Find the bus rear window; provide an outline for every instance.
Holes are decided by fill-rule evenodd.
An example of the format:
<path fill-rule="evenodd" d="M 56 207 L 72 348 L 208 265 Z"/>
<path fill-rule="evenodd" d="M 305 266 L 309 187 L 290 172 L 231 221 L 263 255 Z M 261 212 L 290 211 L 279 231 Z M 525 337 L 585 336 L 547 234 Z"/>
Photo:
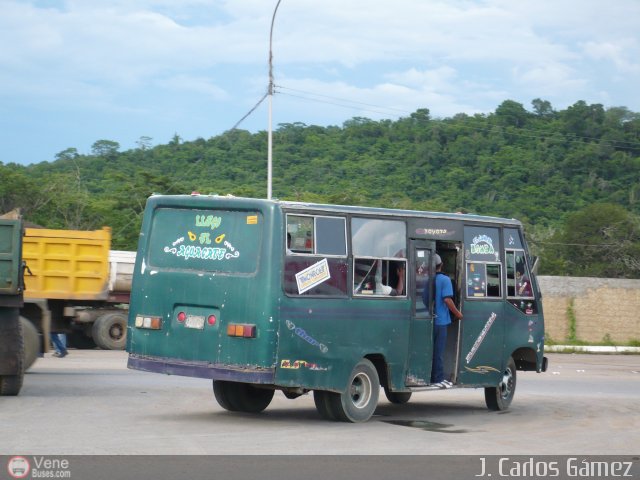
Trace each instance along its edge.
<path fill-rule="evenodd" d="M 261 242 L 262 218 L 260 212 L 185 209 L 159 208 L 154 212 L 147 250 L 148 267 L 236 273 L 252 273 L 256 271 Z"/>

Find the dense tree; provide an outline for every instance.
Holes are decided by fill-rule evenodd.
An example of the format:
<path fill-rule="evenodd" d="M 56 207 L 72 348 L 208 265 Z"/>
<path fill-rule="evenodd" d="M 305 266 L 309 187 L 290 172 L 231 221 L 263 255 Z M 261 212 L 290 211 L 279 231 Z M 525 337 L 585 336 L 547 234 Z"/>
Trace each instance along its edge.
<path fill-rule="evenodd" d="M 630 276 L 640 278 L 632 260 L 639 241 L 631 228 L 640 211 L 640 115 L 623 107 L 606 108 L 580 101 L 564 110 L 555 111 L 549 102 L 536 98 L 529 113 L 519 102 L 504 100 L 492 114 L 459 114 L 445 119 L 434 119 L 424 107 L 402 119 L 376 121 L 358 116 L 339 126 L 322 127 L 298 122 L 279 125 L 274 134 L 273 169 L 273 197 L 283 199 L 446 211 L 466 210 L 473 213 L 519 218 L 526 224 L 533 248 L 544 258 L 541 273 Z M 80 155 L 73 147 L 56 154 L 55 161 L 25 166 L 0 164 L 0 208 L 6 211 L 20 206 L 28 220 L 51 228 L 100 228 L 103 224 L 112 227 L 115 248 L 135 250 L 143 207 L 148 195 L 198 192 L 260 197 L 266 196 L 267 137 L 264 131 L 253 134 L 236 128 L 212 138 L 185 141 L 176 134 L 166 145 L 151 146 L 152 138 L 141 136 L 137 148 L 120 153 L 118 143 L 102 139 L 93 144 L 92 155 Z M 584 237 L 599 225 L 610 238 L 603 239 L 623 260 L 584 255 L 562 245 L 574 243 L 588 244 Z M 588 214 L 574 216 L 600 204 L 592 224 L 587 225 Z M 613 226 L 606 223 L 608 217 L 621 220 Z"/>
<path fill-rule="evenodd" d="M 593 204 L 584 209 L 569 215 L 561 230 L 548 242 L 543 258 L 548 257 L 548 273 L 563 274 L 571 271 L 573 275 L 586 276 L 619 277 L 640 278 L 640 222 L 637 216 L 631 214 L 619 205 L 607 204 Z"/>

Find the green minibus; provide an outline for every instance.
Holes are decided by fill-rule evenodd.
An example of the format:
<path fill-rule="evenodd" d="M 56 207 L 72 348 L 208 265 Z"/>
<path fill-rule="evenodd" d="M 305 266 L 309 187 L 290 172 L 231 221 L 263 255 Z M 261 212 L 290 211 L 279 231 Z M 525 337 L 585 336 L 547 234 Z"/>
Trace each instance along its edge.
<path fill-rule="evenodd" d="M 442 259 L 443 271 L 452 280 L 455 303 L 465 317 L 449 324 L 444 355 L 444 372 L 453 388 L 482 387 L 489 410 L 508 409 L 516 389 L 516 370 L 543 372 L 548 367 L 544 352 L 544 324 L 541 300 L 520 221 L 465 214 L 454 214 L 192 194 L 177 196 L 153 196 L 148 199 L 141 230 L 132 287 L 127 338 L 128 368 L 152 372 L 212 379 L 215 399 L 225 410 L 258 413 L 268 407 L 277 389 L 290 399 L 312 392 L 317 410 L 324 419 L 352 422 L 366 422 L 376 410 L 381 387 L 390 403 L 405 404 L 414 392 L 440 389 L 430 383 L 433 355 L 433 284 L 436 253 Z"/>

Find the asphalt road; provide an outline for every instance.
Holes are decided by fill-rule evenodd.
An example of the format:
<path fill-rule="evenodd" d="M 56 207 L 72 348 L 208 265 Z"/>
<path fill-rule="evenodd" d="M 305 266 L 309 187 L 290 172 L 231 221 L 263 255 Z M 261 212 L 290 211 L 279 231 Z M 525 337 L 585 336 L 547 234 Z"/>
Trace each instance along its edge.
<path fill-rule="evenodd" d="M 139 372 L 126 369 L 126 352 L 70 350 L 69 356 L 63 359 L 48 357 L 39 359 L 26 376 L 23 389 L 19 397 L 0 397 L 0 455 L 414 455 L 436 454 L 459 455 L 638 455 L 640 451 L 640 355 L 550 354 L 550 369 L 545 373 L 519 372 L 516 396 L 507 412 L 492 412 L 486 409 L 482 389 L 460 389 L 416 393 L 407 405 L 391 405 L 381 392 L 379 406 L 373 418 L 363 425 L 322 421 L 315 409 L 312 393 L 290 401 L 279 391 L 266 411 L 257 415 L 230 413 L 218 406 L 214 399 L 210 381 Z"/>

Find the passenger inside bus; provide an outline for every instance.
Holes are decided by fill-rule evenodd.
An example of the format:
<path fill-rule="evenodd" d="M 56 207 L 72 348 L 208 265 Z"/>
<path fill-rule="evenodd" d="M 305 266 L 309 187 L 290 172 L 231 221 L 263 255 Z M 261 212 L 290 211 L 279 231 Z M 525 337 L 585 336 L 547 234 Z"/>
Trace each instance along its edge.
<path fill-rule="evenodd" d="M 354 294 L 366 295 L 405 296 L 406 270 L 405 261 L 399 261 L 375 259 L 357 259 L 355 263 L 354 278 Z"/>
<path fill-rule="evenodd" d="M 532 297 L 531 282 L 524 273 L 522 268 L 519 265 L 516 271 L 516 280 L 517 292 L 518 296 L 527 297 Z"/>

